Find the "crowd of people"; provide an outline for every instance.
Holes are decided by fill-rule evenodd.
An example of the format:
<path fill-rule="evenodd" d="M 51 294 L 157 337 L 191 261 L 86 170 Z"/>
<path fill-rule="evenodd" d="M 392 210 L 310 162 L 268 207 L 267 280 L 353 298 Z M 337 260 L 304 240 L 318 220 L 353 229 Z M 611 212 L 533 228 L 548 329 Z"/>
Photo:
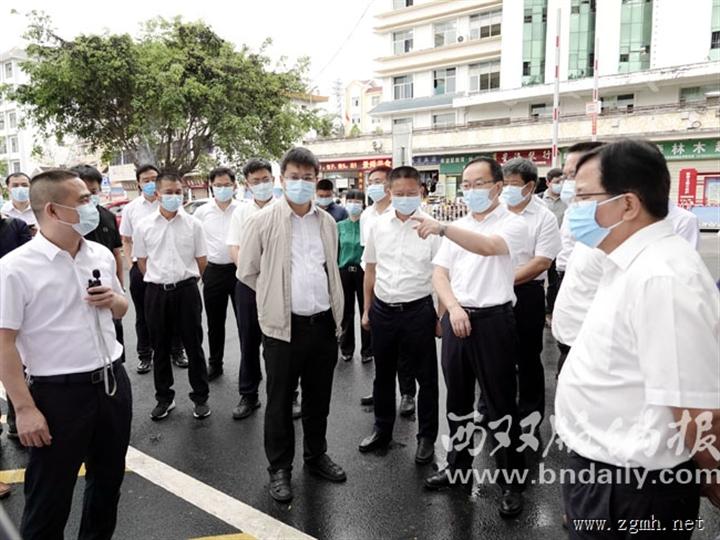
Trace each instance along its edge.
<path fill-rule="evenodd" d="M 519 157 L 503 165 L 483 156 L 465 164 L 461 183 L 468 214 L 453 221 L 438 220 L 423 211 L 421 175 L 412 166 L 378 167 L 369 172 L 366 193 L 352 189 L 338 205 L 333 182 L 319 178 L 319 161 L 307 148 L 291 148 L 280 162 L 279 197 L 270 162 L 255 157 L 243 166 L 242 179 L 253 198 L 237 201 L 238 180 L 232 168 L 218 167 L 209 174 L 213 198 L 192 216 L 183 210 L 183 184 L 179 175 L 148 164 L 136 168 L 139 196 L 125 207 L 119 229 L 112 214 L 100 205 L 101 174 L 91 166 L 49 170 L 32 177 L 16 172 L 5 180 L 11 196 L 0 222 L 0 379 L 7 390 L 9 434 L 29 448 L 22 533 L 25 539 L 60 538 L 69 514 L 77 472 L 83 462 L 87 469 L 80 537 L 112 537 L 130 433 L 131 399 L 121 321 L 128 308 L 123 267 L 129 267 L 129 289 L 135 312 L 137 374 L 153 373 L 156 403 L 149 416 L 162 422 L 176 406 L 173 367 L 187 368 L 193 415 L 199 422 L 211 415 L 211 381 L 223 376 L 227 305 L 232 304 L 240 340 L 239 399 L 231 417 L 240 421 L 260 410 L 261 352 L 265 376 L 264 445 L 269 470 L 269 495 L 281 504 L 293 500 L 294 419 L 302 420 L 304 467 L 330 482 L 347 482 L 347 474 L 329 455 L 326 435 L 336 363 L 355 359 L 375 365 L 373 388 L 359 403 L 374 407 L 374 422 L 357 448 L 365 454 L 389 447 L 397 414 L 418 417 L 415 461 L 420 467 L 434 461 L 440 423 L 439 370 L 443 375 L 450 440 L 461 439 L 468 422 L 488 430 L 501 444 L 493 454 L 499 471 L 498 513 L 512 519 L 523 511 L 527 452 L 519 451 L 552 412 L 555 430 L 568 449 L 567 466 L 571 470 L 711 471 L 720 465 L 719 292 L 697 251 L 698 220 L 669 201 L 670 175 L 658 147 L 641 140 L 623 140 L 609 144 L 581 142 L 569 148 L 563 168 L 547 173 L 547 190 L 537 195 L 538 171 L 533 162 Z M 683 520 L 697 518 L 701 492 L 720 508 L 720 481 L 628 484 L 575 481 L 561 486 L 570 538 L 590 538 L 572 524 L 586 518 Z M 447 446 L 447 464 L 423 480 L 428 491 L 458 487 L 457 473 L 472 470 L 476 454 L 469 443 Z M 555 407 L 546 405 L 545 370 L 541 357 L 546 324 L 550 326 L 560 352 Z M 203 348 L 203 308 L 207 319 L 208 359 Z"/>

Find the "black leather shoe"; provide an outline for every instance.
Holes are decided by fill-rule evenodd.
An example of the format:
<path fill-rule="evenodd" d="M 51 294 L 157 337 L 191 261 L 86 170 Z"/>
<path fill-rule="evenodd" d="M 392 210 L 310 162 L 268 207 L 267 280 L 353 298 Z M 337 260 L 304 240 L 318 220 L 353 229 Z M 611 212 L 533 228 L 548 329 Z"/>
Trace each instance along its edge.
<path fill-rule="evenodd" d="M 452 486 L 449 475 L 450 469 L 446 468 L 437 472 L 431 476 L 426 478 L 424 482 L 424 485 L 426 489 L 435 491 L 448 488 Z"/>
<path fill-rule="evenodd" d="M 374 360 L 374 356 L 372 355 L 362 355 L 361 357 L 361 361 L 363 364 L 367 363 L 375 361 Z"/>
<path fill-rule="evenodd" d="M 405 417 L 412 416 L 415 412 L 415 397 L 408 395 L 403 395 L 402 398 L 399 411 L 400 416 Z"/>
<path fill-rule="evenodd" d="M 257 396 L 242 395 L 240 400 L 236 408 L 233 410 L 232 415 L 233 419 L 238 420 L 249 417 L 253 412 L 255 410 L 261 406 L 260 402 Z"/>
<path fill-rule="evenodd" d="M 374 399 L 373 394 L 371 394 L 367 396 L 361 397 L 360 402 L 361 406 L 370 406 L 374 405 Z"/>
<path fill-rule="evenodd" d="M 276 501 L 282 503 L 286 503 L 292 500 L 293 494 L 291 484 L 291 471 L 287 469 L 282 469 L 270 473 L 270 479 L 269 492 L 271 497 Z"/>
<path fill-rule="evenodd" d="M 152 359 L 148 358 L 139 359 L 136 370 L 138 374 L 145 374 L 151 371 L 153 366 Z"/>
<path fill-rule="evenodd" d="M 502 518 L 509 519 L 517 517 L 522 512 L 524 504 L 522 494 L 519 492 L 506 489 L 503 492 L 499 504 L 499 513 Z"/>
<path fill-rule="evenodd" d="M 375 430 L 371 435 L 367 437 L 360 443 L 359 447 L 359 451 L 364 453 L 380 449 L 383 449 L 388 447 L 391 441 L 391 437 L 383 434 Z"/>
<path fill-rule="evenodd" d="M 218 378 L 223 375 L 224 371 L 222 366 L 219 366 L 212 364 L 209 366 L 208 373 L 208 380 L 209 382 L 214 380 Z"/>
<path fill-rule="evenodd" d="M 305 462 L 305 466 L 311 474 L 321 477 L 332 482 L 339 483 L 345 482 L 347 478 L 345 471 L 340 466 L 333 462 L 327 454 L 324 455 L 314 460 Z"/>
<path fill-rule="evenodd" d="M 422 437 L 418 440 L 418 444 L 416 453 L 415 460 L 417 464 L 427 464 L 431 462 L 434 456 L 434 441 L 428 438 Z"/>

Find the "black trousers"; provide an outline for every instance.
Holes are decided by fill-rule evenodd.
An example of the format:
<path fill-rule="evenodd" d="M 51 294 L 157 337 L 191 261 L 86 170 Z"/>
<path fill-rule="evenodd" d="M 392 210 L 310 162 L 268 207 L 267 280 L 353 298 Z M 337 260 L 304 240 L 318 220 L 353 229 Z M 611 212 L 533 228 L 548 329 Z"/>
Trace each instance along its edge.
<path fill-rule="evenodd" d="M 188 396 L 194 403 L 203 403 L 207 401 L 209 393 L 206 362 L 202 346 L 203 335 L 202 320 L 202 303 L 197 282 L 193 280 L 190 284 L 183 284 L 172 290 L 164 290 L 162 285 L 148 283 L 145 295 L 145 313 L 154 354 L 153 369 L 157 402 L 171 402 L 176 394 L 172 388 L 174 381 L 171 360 L 171 335 L 174 328 L 179 328 L 182 340 L 188 359 L 188 374 L 192 390 Z"/>
<path fill-rule="evenodd" d="M 340 348 L 341 354 L 348 356 L 353 356 L 355 349 L 355 303 L 357 299 L 360 312 L 364 307 L 364 291 L 363 287 L 364 271 L 359 265 L 351 265 L 340 270 L 340 275 L 345 299 L 342 326 L 342 332 L 340 340 Z M 365 330 L 361 326 L 361 354 L 363 357 L 368 356 L 372 356 L 371 336 L 370 332 Z"/>
<path fill-rule="evenodd" d="M 123 366 L 116 364 L 117 391 L 114 397 L 107 397 L 103 384 L 54 384 L 34 382 L 29 389 L 37 406 L 46 419 L 52 439 L 52 445 L 39 448 L 31 447 L 25 478 L 25 507 L 20 528 L 24 540 L 63 540 L 78 473 L 83 461 L 86 467 L 85 486 L 82 516 L 78 538 L 82 540 L 111 539 L 116 525 L 117 509 L 125 468 L 125 457 L 129 442 L 132 411 L 132 400 L 130 382 Z"/>
<path fill-rule="evenodd" d="M 375 297 L 370 312 L 371 330 L 375 360 L 375 377 L 373 387 L 375 422 L 375 430 L 387 435 L 392 435 L 396 414 L 396 379 L 399 359 L 401 355 L 412 361 L 412 374 L 419 384 L 419 390 L 417 414 L 419 423 L 418 436 L 435 441 L 438 433 L 439 398 L 438 383 L 438 368 L 435 339 L 436 314 L 432 298 L 428 297 L 406 304 L 402 310 L 394 309 Z"/>
<path fill-rule="evenodd" d="M 517 300 L 514 311 L 519 339 L 519 345 L 517 351 L 518 383 L 518 412 L 522 419 L 537 410 L 543 418 L 545 409 L 545 387 L 544 370 L 541 359 L 541 354 L 543 346 L 543 336 L 545 321 L 545 301 L 542 281 L 533 281 L 514 287 Z"/>
<path fill-rule="evenodd" d="M 561 344 L 558 340 L 557 345 L 560 351 L 560 355 L 558 361 L 557 369 L 556 378 L 558 377 L 567 358 L 571 349 L 571 347 L 562 343 Z"/>
<path fill-rule="evenodd" d="M 233 312 L 237 318 L 235 291 L 237 280 L 235 276 L 236 270 L 235 264 L 219 265 L 209 262 L 203 275 L 203 297 L 208 327 L 209 357 L 208 362 L 211 366 L 222 367 L 224 355 L 226 319 L 227 314 L 228 300 L 232 301 Z"/>
<path fill-rule="evenodd" d="M 238 387 L 240 395 L 246 395 L 257 397 L 259 385 L 262 378 L 260 359 L 260 348 L 262 341 L 262 333 L 259 325 L 255 291 L 243 283 L 236 280 L 235 295 L 236 316 L 239 336 L 240 340 L 241 356 Z"/>
<path fill-rule="evenodd" d="M 660 539 L 691 539 L 692 531 L 675 530 L 672 524 L 676 521 L 697 520 L 700 502 L 699 485 L 693 482 L 685 484 L 675 481 L 675 474 L 681 470 L 689 471 L 681 474 L 693 474 L 696 469 L 694 462 L 690 461 L 677 465 L 667 477 L 672 478 L 674 482 L 664 484 L 661 480 L 660 471 L 647 471 L 647 478 L 641 487 L 637 482 L 617 483 L 617 475 L 627 472 L 618 467 L 587 459 L 571 451 L 567 457 L 566 467 L 574 472 L 575 478 L 569 478 L 562 486 L 562 494 L 568 521 L 569 538 L 573 540 L 598 538 L 614 540 L 639 539 L 653 540 Z M 576 476 L 579 471 L 589 469 L 592 464 L 596 472 L 603 470 L 614 479 L 613 483 L 584 481 Z M 602 532 L 588 531 L 582 520 L 606 520 L 607 529 Z M 629 529 L 634 526 L 639 526 L 635 533 Z M 643 522 L 641 528 L 638 524 L 639 520 Z"/>
<path fill-rule="evenodd" d="M 442 365 L 447 391 L 446 406 L 452 446 L 449 450 L 447 459 L 449 467 L 454 470 L 469 470 L 472 466 L 474 458 L 470 451 L 473 447 L 472 437 L 466 447 L 461 446 L 467 441 L 467 433 L 473 433 L 476 380 L 480 386 L 489 421 L 493 422 L 509 416 L 511 422 L 508 430 L 508 422 L 501 422 L 496 429 L 500 432 L 509 433 L 510 446 L 494 453 L 498 470 L 505 470 L 507 474 L 525 469 L 524 455 L 515 451 L 520 445 L 520 430 L 516 399 L 515 351 L 519 342 L 512 308 L 508 305 L 489 308 L 470 314 L 471 335 L 462 339 L 455 336 L 446 313 L 441 321 L 443 331 L 442 350 Z M 488 433 L 484 445 L 492 444 L 491 449 L 498 444 Z M 497 480 L 502 485 L 507 485 L 501 473 Z M 515 482 L 516 489 L 521 486 Z"/>
<path fill-rule="evenodd" d="M 267 377 L 267 404 L 265 414 L 264 441 L 270 473 L 282 469 L 292 469 L 295 445 L 295 436 L 292 417 L 292 405 L 299 378 L 302 395 L 302 420 L 304 439 L 304 461 L 312 461 L 327 453 L 326 435 L 334 372 L 337 361 L 338 348 L 332 312 L 328 311 L 310 318 L 293 315 L 291 325 L 291 342 L 287 342 L 266 336 L 262 338 Z"/>
<path fill-rule="evenodd" d="M 145 306 L 146 283 L 137 263 L 133 263 L 129 273 L 130 279 L 130 291 L 136 315 L 135 327 L 137 340 L 136 349 L 139 360 L 152 360 L 153 352 L 148 326 L 146 321 Z M 182 354 L 183 350 L 179 329 L 174 329 L 172 333 L 171 350 L 172 357 Z"/>
<path fill-rule="evenodd" d="M 559 290 L 560 280 L 556 266 L 556 261 L 553 260 L 550 267 L 547 272 L 547 282 L 548 282 L 546 294 L 546 314 L 552 314 L 554 308 L 554 304 Z"/>

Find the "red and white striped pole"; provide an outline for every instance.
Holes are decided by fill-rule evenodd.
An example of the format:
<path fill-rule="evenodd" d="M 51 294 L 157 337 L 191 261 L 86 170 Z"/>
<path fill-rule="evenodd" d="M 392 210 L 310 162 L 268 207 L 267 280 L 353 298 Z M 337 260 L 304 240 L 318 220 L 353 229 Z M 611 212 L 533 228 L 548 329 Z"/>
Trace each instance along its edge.
<path fill-rule="evenodd" d="M 596 35 L 594 47 L 593 72 L 594 77 L 592 98 L 593 102 L 592 125 L 592 141 L 597 141 L 597 119 L 599 111 L 599 93 L 598 89 L 599 83 L 598 65 L 599 45 L 599 37 Z"/>
<path fill-rule="evenodd" d="M 557 8 L 556 23 L 555 52 L 554 85 L 553 109 L 552 144 L 552 167 L 558 167 L 558 136 L 560 111 L 559 106 L 559 87 L 560 81 L 559 74 L 560 52 L 560 36 L 561 14 L 561 10 Z"/>

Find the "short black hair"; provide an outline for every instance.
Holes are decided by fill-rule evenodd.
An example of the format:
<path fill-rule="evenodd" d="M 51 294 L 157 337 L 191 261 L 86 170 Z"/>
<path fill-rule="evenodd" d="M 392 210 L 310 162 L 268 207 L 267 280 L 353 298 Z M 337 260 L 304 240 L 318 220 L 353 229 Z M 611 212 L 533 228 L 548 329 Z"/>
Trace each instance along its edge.
<path fill-rule="evenodd" d="M 140 177 L 140 175 L 150 170 L 151 170 L 155 171 L 159 176 L 160 172 L 159 169 L 154 165 L 147 163 L 149 164 L 144 164 L 137 167 L 136 170 L 136 180 L 139 181 Z"/>
<path fill-rule="evenodd" d="M 95 182 L 102 185 L 103 178 L 102 175 L 96 168 L 86 164 L 84 164 L 75 166 L 70 169 L 75 174 L 84 181 Z"/>
<path fill-rule="evenodd" d="M 386 174 L 386 176 L 389 176 L 392 170 L 392 168 L 386 165 L 380 165 L 373 168 L 367 173 L 367 177 L 369 178 L 373 173 L 378 172 L 382 172 Z"/>
<path fill-rule="evenodd" d="M 209 181 L 213 182 L 216 177 L 226 175 L 234 182 L 236 181 L 236 177 L 235 172 L 230 168 L 222 166 L 214 168 L 210 171 L 209 176 Z"/>
<path fill-rule="evenodd" d="M 411 166 L 400 166 L 393 169 L 392 170 L 389 176 L 389 181 L 391 185 L 395 180 L 405 178 L 415 180 L 420 187 L 422 184 L 421 178 L 417 169 Z"/>
<path fill-rule="evenodd" d="M 362 201 L 364 206 L 365 196 L 364 191 L 357 189 L 353 188 L 349 189 L 345 192 L 345 197 L 346 201 L 351 200 L 357 200 Z"/>
<path fill-rule="evenodd" d="M 581 153 L 585 153 L 605 145 L 605 142 L 595 141 L 582 141 L 571 146 L 567 149 L 566 154 L 579 152 Z"/>
<path fill-rule="evenodd" d="M 67 169 L 56 168 L 44 171 L 34 176 L 30 182 L 30 199 L 31 207 L 37 219 L 41 219 L 43 215 L 44 209 L 47 203 L 56 202 L 63 197 L 63 191 L 62 182 L 79 177 L 76 173 Z"/>
<path fill-rule="evenodd" d="M 334 191 L 334 185 L 332 181 L 328 179 L 322 179 L 317 182 L 316 187 L 316 191 L 319 190 L 323 190 Z"/>
<path fill-rule="evenodd" d="M 320 167 L 319 162 L 315 155 L 308 149 L 303 147 L 294 147 L 286 152 L 282 159 L 280 167 L 281 171 L 281 174 L 284 174 L 288 164 L 291 163 L 298 165 L 313 167 L 316 175 L 319 174 Z"/>
<path fill-rule="evenodd" d="M 546 172 L 546 179 L 549 181 L 555 178 L 560 177 L 564 174 L 563 173 L 562 169 L 558 168 L 553 168 Z"/>
<path fill-rule="evenodd" d="M 14 178 L 22 176 L 26 178 L 29 182 L 31 180 L 29 176 L 26 173 L 22 172 L 13 172 L 15 173 L 11 173 L 6 177 L 5 182 L 7 186 L 12 178 Z"/>
<path fill-rule="evenodd" d="M 667 216 L 670 186 L 670 175 L 665 157 L 655 144 L 643 139 L 623 139 L 616 142 L 598 147 L 584 154 L 578 162 L 576 170 L 579 171 L 583 165 L 594 159 L 598 158 L 603 189 L 609 194 L 616 195 L 630 192 L 636 194 L 645 209 L 655 218 L 663 219 Z"/>
<path fill-rule="evenodd" d="M 252 158 L 242 167 L 242 175 L 246 178 L 251 174 L 263 169 L 267 170 L 272 176 L 272 167 L 271 163 L 267 160 L 263 158 Z"/>
<path fill-rule="evenodd" d="M 175 182 L 182 182 L 180 175 L 174 171 L 162 171 L 158 173 L 156 181 L 158 188 L 163 180 Z"/>
<path fill-rule="evenodd" d="M 532 182 L 537 182 L 538 178 L 538 170 L 534 163 L 529 159 L 518 157 L 510 160 L 502 167 L 503 176 L 514 175 L 519 175 L 525 184 Z"/>
<path fill-rule="evenodd" d="M 474 164 L 480 163 L 484 163 L 488 165 L 490 169 L 492 178 L 494 182 L 502 182 L 504 178 L 502 168 L 498 162 L 492 158 L 487 156 L 481 156 L 473 159 L 466 164 L 463 168 L 463 172 L 470 166 Z"/>

